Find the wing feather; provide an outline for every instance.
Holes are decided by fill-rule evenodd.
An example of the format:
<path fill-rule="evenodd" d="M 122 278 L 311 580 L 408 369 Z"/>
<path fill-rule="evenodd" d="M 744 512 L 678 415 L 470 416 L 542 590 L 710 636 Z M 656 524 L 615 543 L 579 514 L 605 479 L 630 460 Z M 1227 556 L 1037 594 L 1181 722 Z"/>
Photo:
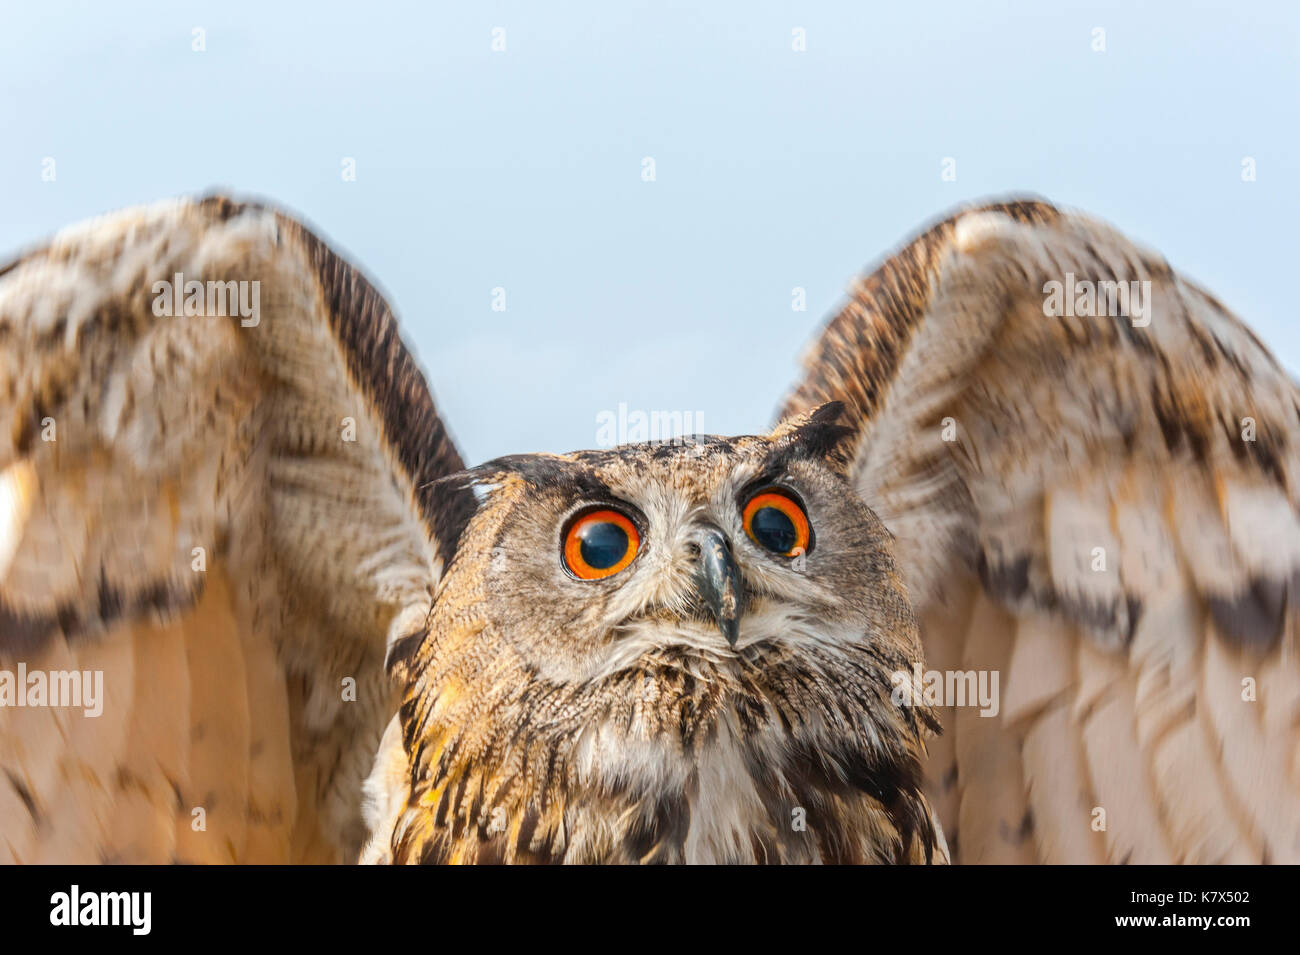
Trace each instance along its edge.
<path fill-rule="evenodd" d="M 361 786 L 397 702 L 383 666 L 388 642 L 419 632 L 434 586 L 473 504 L 467 493 L 433 483 L 462 465 L 418 368 L 400 340 L 393 312 L 365 278 L 298 222 L 270 208 L 215 198 L 132 209 L 71 228 L 0 270 L 0 674 L 83 672 L 103 676 L 102 714 L 89 715 L 74 707 L 0 707 L 0 856 L 17 861 L 335 861 L 355 858 L 365 838 Z"/>
<path fill-rule="evenodd" d="M 953 705 L 941 710 L 950 741 L 936 747 L 929 783 L 941 808 L 954 799 L 943 783 L 955 779 L 961 811 L 953 857 L 960 861 L 1012 861 L 1004 836 L 1026 810 L 1034 857 L 1052 862 L 1193 862 L 1296 861 L 1300 848 L 1300 667 L 1296 660 L 1300 618 L 1300 389 L 1246 326 L 1162 259 L 1097 221 L 1034 200 L 962 210 L 915 238 L 855 285 L 852 298 L 815 344 L 782 415 L 805 413 L 826 401 L 840 401 L 855 439 L 846 467 L 854 485 L 892 530 L 932 666 L 990 669 L 1003 675 L 1001 707 L 995 719 Z M 973 612 L 949 597 L 969 586 L 980 591 Z M 1007 616 L 996 623 L 985 603 Z"/>
<path fill-rule="evenodd" d="M 1054 703 L 1042 713 L 1025 732 L 1023 748 L 1024 760 L 1024 779 L 1029 791 L 1029 803 L 1032 810 L 1037 860 L 1049 864 L 1099 863 L 1105 861 L 1104 847 L 1091 825 L 1097 803 L 1087 772 L 1087 763 L 1078 728 L 1067 702 Z"/>
<path fill-rule="evenodd" d="M 981 716 L 976 708 L 951 706 L 952 726 L 957 759 L 957 780 L 960 791 L 960 807 L 956 833 L 960 857 L 983 864 L 1031 862 L 1034 831 L 1029 790 L 1022 777 L 1026 742 L 1018 732 L 1004 733 L 991 718 Z M 1014 624 L 1012 617 L 980 594 L 972 605 L 961 661 L 962 670 L 1001 668 L 1007 664 Z"/>

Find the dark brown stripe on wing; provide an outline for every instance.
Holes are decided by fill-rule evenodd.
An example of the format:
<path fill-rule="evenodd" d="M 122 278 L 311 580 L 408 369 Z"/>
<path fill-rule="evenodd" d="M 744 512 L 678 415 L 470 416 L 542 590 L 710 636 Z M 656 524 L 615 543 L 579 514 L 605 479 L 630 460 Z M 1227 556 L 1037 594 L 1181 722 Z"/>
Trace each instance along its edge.
<path fill-rule="evenodd" d="M 854 297 L 826 326 L 805 362 L 806 376 L 787 400 L 779 417 L 783 419 L 836 399 L 848 406 L 839 423 L 857 429 L 872 417 L 909 347 L 930 300 L 933 280 L 947 252 L 958 221 L 970 213 L 999 212 L 1018 222 L 1038 224 L 1052 222 L 1061 215 L 1052 205 L 1034 199 L 991 204 L 969 208 L 949 217 L 923 232 L 857 284 Z"/>

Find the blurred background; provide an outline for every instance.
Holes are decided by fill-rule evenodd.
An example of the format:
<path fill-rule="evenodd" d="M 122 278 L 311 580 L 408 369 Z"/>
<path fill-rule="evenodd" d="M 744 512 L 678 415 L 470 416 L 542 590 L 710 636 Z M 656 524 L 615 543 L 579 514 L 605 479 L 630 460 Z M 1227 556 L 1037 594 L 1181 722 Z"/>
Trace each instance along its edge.
<path fill-rule="evenodd" d="M 66 4 L 5 2 L 0 17 L 0 256 L 5 258 L 71 222 L 122 206 L 218 188 L 277 201 L 312 224 L 388 293 L 466 458 L 593 446 L 600 416 L 619 408 L 691 412 L 710 433 L 751 433 L 767 426 L 807 344 L 857 273 L 950 206 L 978 197 L 1031 192 L 1107 219 L 1210 289 L 1254 326 L 1293 374 L 1300 368 L 1300 335 L 1291 287 L 1300 196 L 1300 7 L 1290 3 L 1092 3 L 592 2 Z"/>

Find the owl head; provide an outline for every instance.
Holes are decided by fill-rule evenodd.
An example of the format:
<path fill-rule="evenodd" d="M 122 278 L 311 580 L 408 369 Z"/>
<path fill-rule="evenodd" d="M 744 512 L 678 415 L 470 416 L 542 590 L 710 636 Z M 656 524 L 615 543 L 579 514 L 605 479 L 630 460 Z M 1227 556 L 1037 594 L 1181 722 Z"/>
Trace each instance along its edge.
<path fill-rule="evenodd" d="M 922 727 L 932 715 L 892 700 L 893 676 L 922 658 L 918 635 L 885 528 L 843 478 L 847 462 L 839 405 L 827 405 L 766 435 L 626 446 L 609 450 L 502 458 L 447 479 L 449 488 L 469 488 L 476 501 L 438 586 L 427 631 L 393 648 L 389 666 L 406 687 L 400 718 L 407 790 L 389 842 L 396 861 L 892 861 L 929 856 L 937 840 L 919 788 Z"/>

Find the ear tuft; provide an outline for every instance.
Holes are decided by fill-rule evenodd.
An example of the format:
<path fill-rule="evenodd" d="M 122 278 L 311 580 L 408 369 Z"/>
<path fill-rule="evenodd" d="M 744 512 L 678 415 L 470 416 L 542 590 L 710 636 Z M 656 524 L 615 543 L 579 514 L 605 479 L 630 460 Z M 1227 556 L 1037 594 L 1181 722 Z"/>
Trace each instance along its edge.
<path fill-rule="evenodd" d="M 825 425 L 832 424 L 839 419 L 845 408 L 843 401 L 830 401 L 810 410 L 788 417 L 779 422 L 769 436 L 774 441 L 786 438 L 794 432 L 811 425 Z"/>
<path fill-rule="evenodd" d="M 429 528 L 445 573 L 455 556 L 461 536 L 469 522 L 480 507 L 482 500 L 473 471 L 457 471 L 421 486 L 419 492 L 429 524 Z"/>
<path fill-rule="evenodd" d="M 830 401 L 812 410 L 789 418 L 777 425 L 769 438 L 783 449 L 803 457 L 820 459 L 845 476 L 852 462 L 853 442 L 856 432 L 853 428 L 837 424 L 846 409 L 842 401 Z"/>

